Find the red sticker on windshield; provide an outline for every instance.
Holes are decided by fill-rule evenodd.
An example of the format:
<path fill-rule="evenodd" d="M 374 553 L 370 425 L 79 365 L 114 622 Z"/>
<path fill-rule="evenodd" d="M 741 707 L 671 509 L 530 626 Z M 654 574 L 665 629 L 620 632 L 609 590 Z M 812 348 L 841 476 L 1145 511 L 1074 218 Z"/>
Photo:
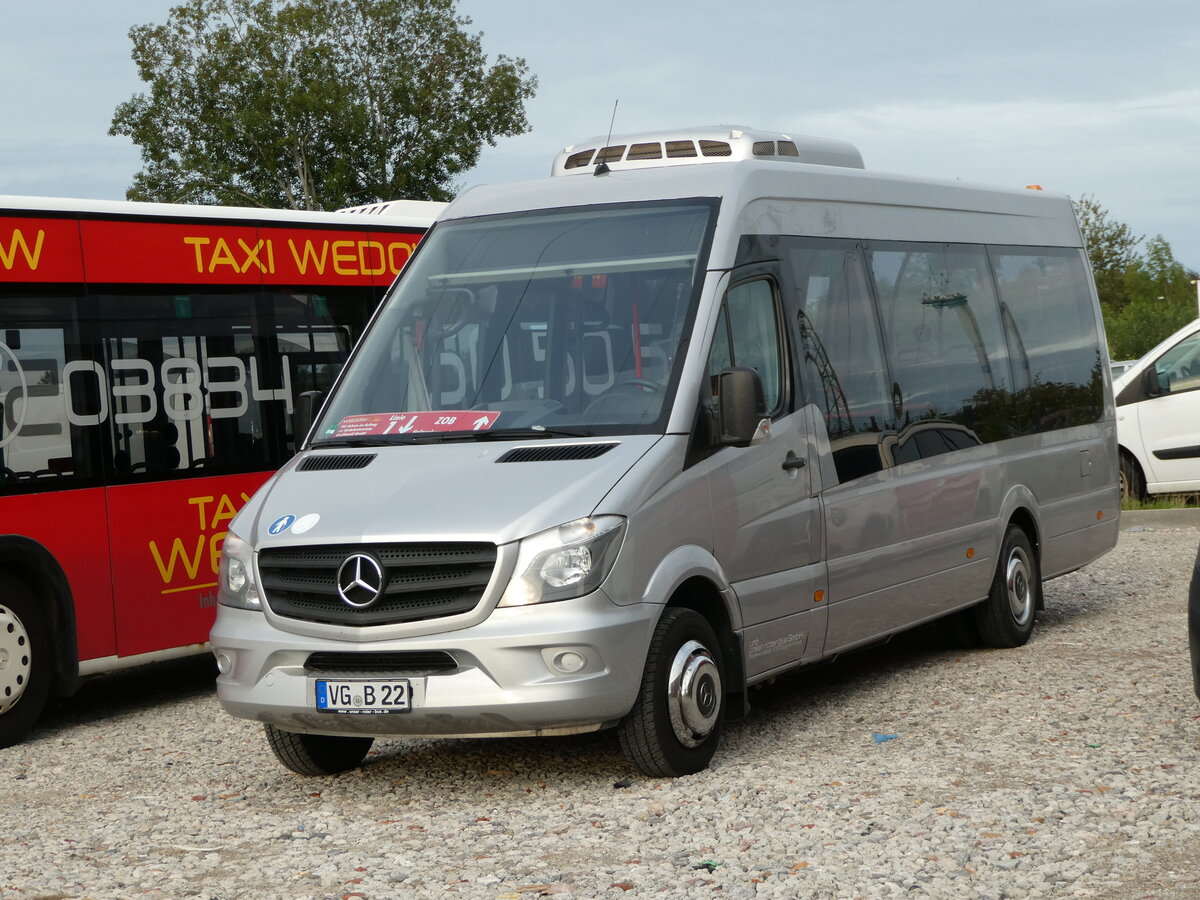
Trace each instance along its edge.
<path fill-rule="evenodd" d="M 426 411 L 368 414 L 349 416 L 343 419 L 329 437 L 358 437 L 466 431 L 488 431 L 500 417 L 500 412 L 488 411 Z"/>

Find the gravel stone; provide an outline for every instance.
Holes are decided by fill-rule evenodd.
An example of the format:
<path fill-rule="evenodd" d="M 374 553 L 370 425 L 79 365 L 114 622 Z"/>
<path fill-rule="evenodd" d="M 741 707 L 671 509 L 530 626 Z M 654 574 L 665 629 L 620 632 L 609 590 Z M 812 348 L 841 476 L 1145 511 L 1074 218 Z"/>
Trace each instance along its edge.
<path fill-rule="evenodd" d="M 378 740 L 364 767 L 331 779 L 301 778 L 275 763 L 259 725 L 224 715 L 214 697 L 209 660 L 181 661 L 103 677 L 54 705 L 27 743 L 0 752 L 0 898 L 235 898 L 540 897 L 894 898 L 1080 898 L 1181 900 L 1200 896 L 1200 711 L 1187 663 L 1186 596 L 1200 518 L 1160 520 L 1127 514 L 1118 548 L 1085 569 L 1046 584 L 1046 608 L 1028 646 L 1013 650 L 963 649 L 931 627 L 754 691 L 750 718 L 728 726 L 710 771 L 672 781 L 635 775 L 611 734 L 535 740 Z"/>

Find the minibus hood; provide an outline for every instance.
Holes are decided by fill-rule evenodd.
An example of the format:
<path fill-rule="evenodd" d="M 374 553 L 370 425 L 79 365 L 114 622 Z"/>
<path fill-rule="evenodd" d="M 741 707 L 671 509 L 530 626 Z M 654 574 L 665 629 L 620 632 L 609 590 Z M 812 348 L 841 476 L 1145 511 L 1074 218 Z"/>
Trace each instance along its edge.
<path fill-rule="evenodd" d="M 593 513 L 606 494 L 662 436 L 638 435 L 551 442 L 535 441 L 472 442 L 390 446 L 368 449 L 307 451 L 294 458 L 255 495 L 232 526 L 235 532 L 258 546 L 295 546 L 319 543 L 371 543 L 425 541 L 484 541 L 504 544 Z M 560 458 L 597 453 L 599 444 L 606 448 L 592 458 Z M 521 453 L 516 461 L 508 461 L 513 451 Z"/>

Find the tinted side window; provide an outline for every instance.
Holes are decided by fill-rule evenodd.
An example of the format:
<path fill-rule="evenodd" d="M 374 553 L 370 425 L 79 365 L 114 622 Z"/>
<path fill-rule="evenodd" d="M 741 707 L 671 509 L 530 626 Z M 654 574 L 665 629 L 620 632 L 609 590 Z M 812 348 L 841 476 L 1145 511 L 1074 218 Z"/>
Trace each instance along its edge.
<path fill-rule="evenodd" d="M 107 410 L 107 395 L 100 390 L 102 373 L 82 340 L 81 301 L 75 296 L 46 295 L 35 288 L 23 296 L 5 297 L 0 342 L 0 493 L 54 490 L 101 482 L 95 447 L 97 425 Z"/>
<path fill-rule="evenodd" d="M 976 432 L 979 439 L 985 441 L 1011 436 L 1004 420 L 1006 396 L 1011 382 L 1006 347 L 986 253 L 981 246 L 874 243 L 868 249 L 892 375 L 901 428 L 932 420 L 952 422 Z M 926 438 L 917 444 L 931 450 L 943 443 Z"/>
<path fill-rule="evenodd" d="M 894 417 L 889 378 L 874 305 L 869 289 L 860 248 L 850 241 L 785 238 L 782 242 L 793 294 L 789 305 L 797 326 L 807 401 L 816 404 L 823 414 L 840 480 L 844 481 L 880 470 L 885 465 L 880 436 L 891 429 Z"/>
<path fill-rule="evenodd" d="M 150 480 L 175 475 L 262 471 L 280 466 L 294 450 L 291 415 L 296 396 L 304 390 L 327 389 L 341 369 L 374 301 L 371 292 L 286 293 L 206 292 L 168 294 L 159 291 L 98 296 L 104 364 L 111 389 L 111 413 L 103 421 L 116 480 Z"/>
<path fill-rule="evenodd" d="M 1017 424 L 1019 433 L 1030 433 L 1097 421 L 1103 411 L 1103 379 L 1099 331 L 1081 251 L 1068 249 L 1024 248 L 988 248 L 998 289 L 1002 316 L 1011 352 L 1019 420 Z"/>

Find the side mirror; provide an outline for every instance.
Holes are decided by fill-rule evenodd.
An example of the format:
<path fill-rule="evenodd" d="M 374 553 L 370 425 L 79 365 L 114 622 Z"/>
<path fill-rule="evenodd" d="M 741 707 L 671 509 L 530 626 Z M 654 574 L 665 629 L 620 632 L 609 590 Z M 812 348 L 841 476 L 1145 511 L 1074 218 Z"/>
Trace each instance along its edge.
<path fill-rule="evenodd" d="M 1146 397 L 1158 397 L 1162 392 L 1162 388 L 1159 377 L 1158 371 L 1154 365 L 1149 365 L 1143 372 L 1141 376 L 1142 388 L 1143 392 Z"/>
<path fill-rule="evenodd" d="M 750 445 L 760 433 L 760 426 L 766 416 L 764 393 L 760 376 L 754 369 L 743 367 L 731 367 L 721 371 L 718 376 L 718 442 L 722 445 L 745 447 Z"/>
<path fill-rule="evenodd" d="M 325 396 L 322 391 L 307 391 L 301 393 L 297 398 L 293 414 L 293 434 L 295 449 L 299 450 L 313 425 L 314 421 L 324 402 Z"/>

